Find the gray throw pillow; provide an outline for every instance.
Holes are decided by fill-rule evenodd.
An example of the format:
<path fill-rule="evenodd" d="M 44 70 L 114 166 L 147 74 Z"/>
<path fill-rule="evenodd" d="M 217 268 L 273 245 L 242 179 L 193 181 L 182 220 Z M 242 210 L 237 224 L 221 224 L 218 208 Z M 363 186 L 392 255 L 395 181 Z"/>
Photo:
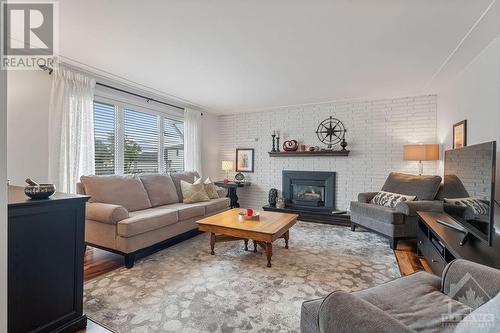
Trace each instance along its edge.
<path fill-rule="evenodd" d="M 384 206 L 392 208 L 395 208 L 397 204 L 401 202 L 414 201 L 416 198 L 416 196 L 410 196 L 397 193 L 386 192 L 384 191 L 379 191 L 371 201 L 371 203 L 376 204 L 374 205 Z"/>
<path fill-rule="evenodd" d="M 487 215 L 489 212 L 489 207 L 488 203 L 479 199 L 471 197 L 467 197 L 469 198 L 458 198 L 450 199 L 446 198 L 444 199 L 445 203 L 462 207 L 470 207 L 476 215 Z"/>

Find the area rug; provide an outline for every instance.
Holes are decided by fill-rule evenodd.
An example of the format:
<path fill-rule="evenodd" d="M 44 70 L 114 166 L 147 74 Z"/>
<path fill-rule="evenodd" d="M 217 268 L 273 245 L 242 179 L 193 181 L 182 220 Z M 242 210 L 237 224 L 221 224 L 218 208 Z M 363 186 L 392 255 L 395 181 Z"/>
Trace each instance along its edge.
<path fill-rule="evenodd" d="M 216 243 L 215 255 L 210 255 L 208 235 L 202 234 L 139 261 L 129 270 L 122 268 L 88 281 L 85 285 L 84 309 L 88 317 L 118 332 L 239 332 L 243 331 L 260 332 L 298 332 L 300 325 L 300 310 L 302 301 L 323 297 L 336 289 L 355 291 L 383 283 L 400 275 L 393 251 L 389 248 L 387 240 L 371 232 L 354 232 L 345 227 L 299 222 L 290 231 L 290 249 L 284 249 L 284 240 L 277 240 L 273 247 L 272 268 L 267 268 L 265 255 L 261 252 L 245 251 L 243 242 Z"/>

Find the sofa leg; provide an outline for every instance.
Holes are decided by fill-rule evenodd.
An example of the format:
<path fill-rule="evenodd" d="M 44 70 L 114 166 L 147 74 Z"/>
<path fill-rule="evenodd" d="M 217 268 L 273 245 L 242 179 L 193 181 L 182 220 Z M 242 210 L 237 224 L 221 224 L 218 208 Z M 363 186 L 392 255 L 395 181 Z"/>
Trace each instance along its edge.
<path fill-rule="evenodd" d="M 133 267 L 134 266 L 135 258 L 135 254 L 131 253 L 132 254 L 125 254 L 124 259 L 126 268 L 129 269 Z"/>
<path fill-rule="evenodd" d="M 353 231 L 354 232 L 356 228 L 356 225 L 355 224 L 351 222 L 351 231 Z"/>
<path fill-rule="evenodd" d="M 397 249 L 397 247 L 398 239 L 396 238 L 389 238 L 390 249 L 391 248 L 393 250 Z"/>

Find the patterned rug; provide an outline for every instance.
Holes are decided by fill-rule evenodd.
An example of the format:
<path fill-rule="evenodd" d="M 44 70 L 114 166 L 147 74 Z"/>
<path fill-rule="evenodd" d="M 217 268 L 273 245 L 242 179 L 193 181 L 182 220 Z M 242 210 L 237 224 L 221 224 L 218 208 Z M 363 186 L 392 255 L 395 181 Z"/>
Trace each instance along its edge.
<path fill-rule="evenodd" d="M 359 231 L 353 233 L 350 228 L 303 222 L 298 222 L 290 231 L 290 250 L 284 249 L 284 240 L 277 240 L 273 247 L 272 268 L 267 268 L 265 254 L 244 251 L 243 242 L 216 243 L 215 256 L 210 255 L 208 235 L 200 235 L 136 262 L 135 267 L 129 270 L 122 268 L 88 281 L 85 285 L 84 309 L 88 317 L 118 332 L 221 332 L 258 331 L 262 332 L 299 331 L 301 303 L 305 300 L 323 297 L 336 289 L 354 291 L 383 283 L 400 275 L 395 257 L 386 240 L 373 233 Z"/>

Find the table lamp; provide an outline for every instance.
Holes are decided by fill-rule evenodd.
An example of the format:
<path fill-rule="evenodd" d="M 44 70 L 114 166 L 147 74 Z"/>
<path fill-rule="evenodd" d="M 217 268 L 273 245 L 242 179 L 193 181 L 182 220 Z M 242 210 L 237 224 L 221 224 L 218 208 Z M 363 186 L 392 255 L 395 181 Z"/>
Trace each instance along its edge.
<path fill-rule="evenodd" d="M 408 145 L 404 145 L 404 160 L 411 161 L 419 161 L 419 175 L 423 175 L 423 165 L 422 161 L 426 161 L 439 160 L 439 144 L 412 144 Z"/>
<path fill-rule="evenodd" d="M 225 160 L 227 161 L 222 161 L 222 170 L 225 171 L 226 171 L 226 178 L 224 179 L 224 183 L 228 183 L 229 181 L 229 171 L 232 171 L 233 169 L 233 161 L 229 161 Z"/>

